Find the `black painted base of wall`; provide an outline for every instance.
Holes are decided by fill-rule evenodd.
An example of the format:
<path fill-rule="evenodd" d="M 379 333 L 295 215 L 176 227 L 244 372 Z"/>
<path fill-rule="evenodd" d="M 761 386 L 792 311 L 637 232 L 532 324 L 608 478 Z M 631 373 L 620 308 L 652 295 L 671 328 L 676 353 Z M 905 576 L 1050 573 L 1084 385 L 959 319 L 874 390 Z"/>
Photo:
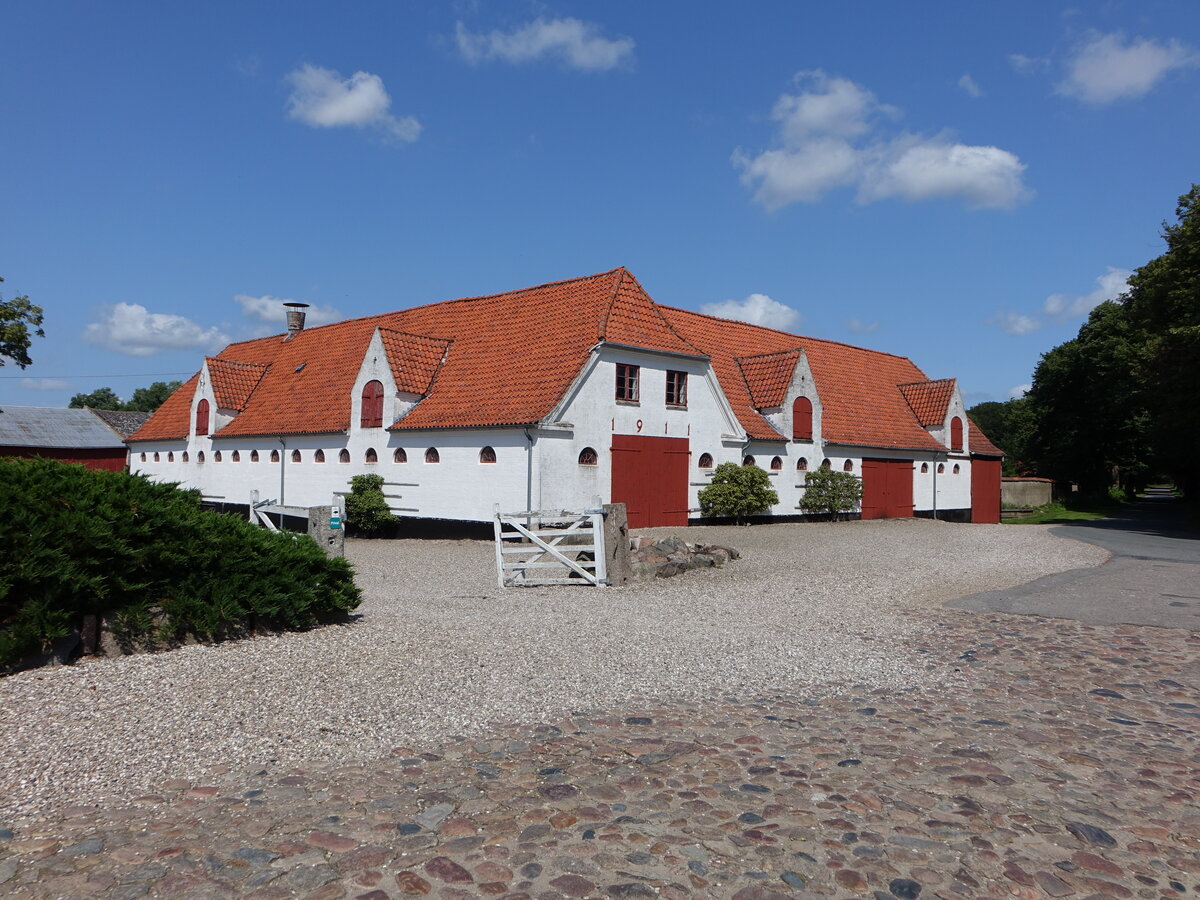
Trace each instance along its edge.
<path fill-rule="evenodd" d="M 937 520 L 955 523 L 970 523 L 972 520 L 972 511 L 969 507 L 964 509 L 939 509 L 936 516 Z M 933 519 L 934 515 L 932 511 L 926 510 L 924 511 L 915 511 L 914 518 Z"/>

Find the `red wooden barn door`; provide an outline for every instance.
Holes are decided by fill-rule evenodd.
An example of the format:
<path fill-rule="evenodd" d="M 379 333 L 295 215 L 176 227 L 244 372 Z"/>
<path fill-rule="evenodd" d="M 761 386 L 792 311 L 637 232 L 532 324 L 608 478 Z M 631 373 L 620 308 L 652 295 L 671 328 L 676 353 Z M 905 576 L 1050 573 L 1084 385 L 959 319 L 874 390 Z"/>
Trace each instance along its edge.
<path fill-rule="evenodd" d="M 689 441 L 685 438 L 667 438 L 632 435 L 613 435 L 612 451 L 612 502 L 626 503 L 629 528 L 687 525 L 688 511 Z"/>
<path fill-rule="evenodd" d="M 913 516 L 913 465 L 911 461 L 883 459 L 864 459 L 862 465 L 863 495 L 861 506 L 863 519 L 909 517 Z"/>
<path fill-rule="evenodd" d="M 971 466 L 972 523 L 996 524 L 1000 522 L 1001 492 L 1001 461 L 997 459 L 972 458 Z"/>

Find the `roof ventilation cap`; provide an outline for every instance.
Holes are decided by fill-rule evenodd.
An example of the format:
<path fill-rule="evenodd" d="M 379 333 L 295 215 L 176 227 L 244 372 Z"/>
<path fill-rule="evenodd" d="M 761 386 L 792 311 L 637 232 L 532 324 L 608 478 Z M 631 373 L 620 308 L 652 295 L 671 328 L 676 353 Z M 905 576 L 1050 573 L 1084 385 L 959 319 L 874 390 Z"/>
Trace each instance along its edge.
<path fill-rule="evenodd" d="M 289 340 L 304 329 L 306 315 L 305 311 L 309 306 L 309 304 L 298 302 L 285 302 L 284 305 L 286 311 L 288 334 L 285 340 Z"/>

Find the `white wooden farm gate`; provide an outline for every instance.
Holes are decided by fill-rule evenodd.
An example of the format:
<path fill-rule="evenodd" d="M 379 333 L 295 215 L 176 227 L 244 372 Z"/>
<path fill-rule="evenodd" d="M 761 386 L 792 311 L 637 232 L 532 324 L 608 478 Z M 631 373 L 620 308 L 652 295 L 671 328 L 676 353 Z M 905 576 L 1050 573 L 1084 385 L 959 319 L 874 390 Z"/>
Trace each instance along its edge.
<path fill-rule="evenodd" d="M 501 513 L 498 504 L 493 509 L 498 583 L 500 587 L 585 584 L 604 586 L 609 584 L 604 543 L 604 513 L 599 498 L 595 497 L 592 508 L 580 511 L 540 510 Z"/>

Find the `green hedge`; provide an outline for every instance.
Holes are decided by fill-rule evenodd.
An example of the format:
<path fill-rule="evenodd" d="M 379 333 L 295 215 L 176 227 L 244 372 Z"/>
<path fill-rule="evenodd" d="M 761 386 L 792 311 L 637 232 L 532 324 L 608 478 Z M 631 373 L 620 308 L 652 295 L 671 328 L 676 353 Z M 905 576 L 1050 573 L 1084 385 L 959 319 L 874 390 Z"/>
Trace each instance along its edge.
<path fill-rule="evenodd" d="M 119 638 L 128 643 L 149 646 L 174 643 L 186 637 L 212 641 L 243 635 L 258 629 L 297 630 L 340 618 L 362 602 L 350 565 L 342 558 L 329 559 L 309 537 L 274 533 L 234 517 L 201 510 L 198 493 L 119 472 L 96 471 L 46 460 L 0 459 L 0 671 L 65 635 L 87 615 L 114 613 Z"/>

